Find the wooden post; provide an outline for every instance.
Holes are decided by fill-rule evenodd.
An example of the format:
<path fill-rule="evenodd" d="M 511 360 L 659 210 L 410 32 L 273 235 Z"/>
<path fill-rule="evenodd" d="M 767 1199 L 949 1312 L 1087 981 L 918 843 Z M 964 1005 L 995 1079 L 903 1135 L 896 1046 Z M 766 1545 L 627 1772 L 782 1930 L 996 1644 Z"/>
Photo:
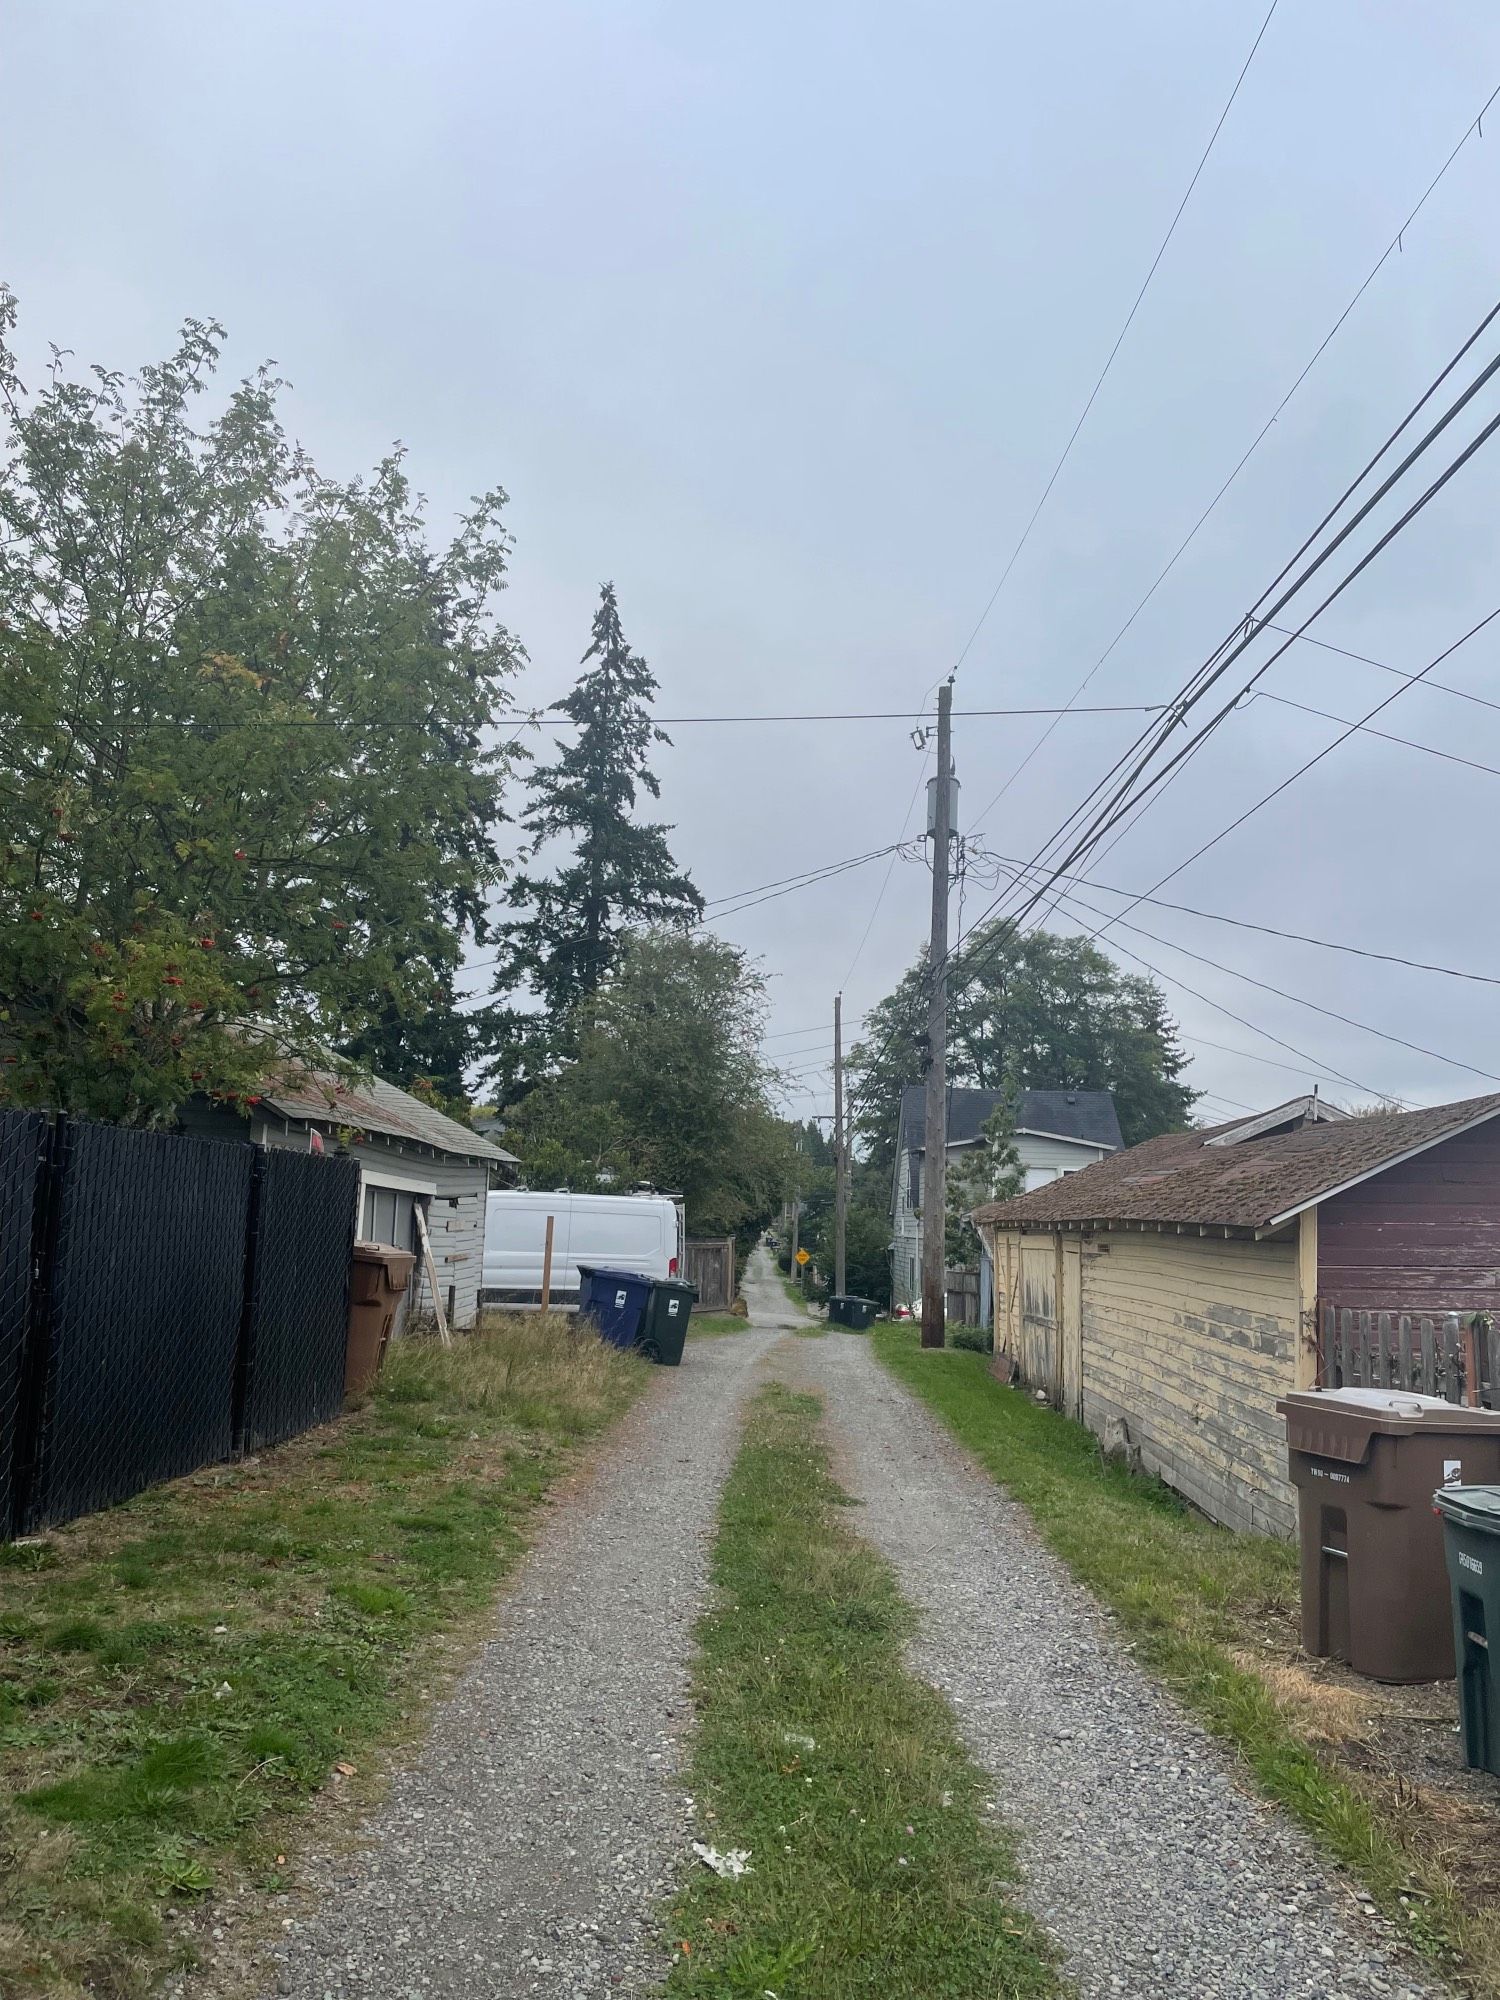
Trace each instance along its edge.
<path fill-rule="evenodd" d="M 451 1337 L 438 1284 L 438 1277 L 425 1214 L 420 1202 L 414 1203 L 414 1213 L 428 1286 L 432 1296 L 433 1310 L 440 1343 L 444 1347 L 451 1347 Z"/>
<path fill-rule="evenodd" d="M 802 1268 L 797 1261 L 800 1227 L 800 1157 L 794 1164 L 794 1186 L 791 1204 L 790 1253 L 790 1271 L 800 1288 L 802 1283 Z M 796 1151 L 799 1157 L 802 1149 L 801 1133 L 799 1128 L 796 1144 Z"/>
<path fill-rule="evenodd" d="M 1462 1323 L 1464 1378 L 1464 1401 L 1470 1407 L 1479 1407 L 1481 1403 L 1478 1358 L 1478 1346 L 1474 1316 L 1466 1313 Z"/>
<path fill-rule="evenodd" d="M 1318 1212 L 1316 1206 L 1303 1210 L 1298 1220 L 1298 1255 L 1297 1259 L 1298 1315 L 1296 1349 L 1293 1359 L 1293 1389 L 1299 1391 L 1330 1386 L 1326 1376 L 1327 1359 L 1322 1355 L 1318 1300 Z"/>
<path fill-rule="evenodd" d="M 834 1152 L 835 1184 L 834 1293 L 842 1297 L 846 1290 L 847 1149 L 844 1112 L 841 1010 L 841 994 L 836 994 L 834 1001 Z"/>
<path fill-rule="evenodd" d="M 944 1347 L 946 1314 L 945 1275 L 946 1163 L 947 1110 L 946 1076 L 948 917 L 951 816 L 951 719 L 952 679 L 938 689 L 937 768 L 934 794 L 931 921 L 927 973 L 928 982 L 927 1057 L 924 1097 L 924 1152 L 921 1183 L 922 1309 L 920 1344 L 924 1349 Z"/>
<path fill-rule="evenodd" d="M 550 1214 L 546 1217 L 540 1308 L 545 1314 L 550 1308 L 550 1298 L 555 1226 L 555 1217 Z"/>

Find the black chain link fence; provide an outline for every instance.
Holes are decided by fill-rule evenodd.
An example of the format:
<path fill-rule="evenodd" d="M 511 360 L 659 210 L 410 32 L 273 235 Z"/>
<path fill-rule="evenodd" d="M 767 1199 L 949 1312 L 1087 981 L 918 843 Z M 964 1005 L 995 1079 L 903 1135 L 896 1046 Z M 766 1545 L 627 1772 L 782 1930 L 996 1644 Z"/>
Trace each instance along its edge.
<path fill-rule="evenodd" d="M 33 1304 L 32 1280 L 38 1210 L 39 1181 L 48 1141 L 48 1122 L 40 1114 L 0 1111 L 0 1537 L 13 1516 L 23 1388 Z"/>
<path fill-rule="evenodd" d="M 349 1271 L 360 1174 L 353 1161 L 258 1151 L 249 1145 L 58 1120 L 49 1137 L 46 1120 L 0 1113 L 0 1487 L 0 1533 L 29 1533 L 119 1501 L 143 1488 L 328 1420 L 341 1405 Z"/>
<path fill-rule="evenodd" d="M 349 1278 L 360 1178 L 357 1161 L 273 1151 L 261 1154 L 252 1230 L 251 1272 L 236 1446 L 245 1451 L 259 1450 L 332 1418 L 342 1408 L 347 1337 Z"/>

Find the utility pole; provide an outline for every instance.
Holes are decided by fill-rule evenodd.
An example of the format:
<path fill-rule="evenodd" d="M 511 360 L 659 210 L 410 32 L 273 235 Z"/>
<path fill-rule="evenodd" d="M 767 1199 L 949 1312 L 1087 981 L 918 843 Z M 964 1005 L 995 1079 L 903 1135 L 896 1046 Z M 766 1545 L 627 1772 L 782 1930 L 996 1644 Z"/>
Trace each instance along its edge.
<path fill-rule="evenodd" d="M 931 927 L 929 948 L 928 1063 L 925 1080 L 925 1128 L 921 1191 L 922 1259 L 921 1347 L 942 1348 L 945 1342 L 946 1068 L 948 919 L 952 784 L 951 729 L 951 678 L 938 689 L 937 770 L 934 788 Z"/>
<path fill-rule="evenodd" d="M 791 1208 L 790 1248 L 791 1274 L 800 1287 L 802 1283 L 802 1268 L 797 1262 L 797 1253 L 799 1246 L 800 1202 L 800 1157 L 796 1164 Z M 802 1148 L 800 1128 L 796 1143 L 796 1152 L 800 1156 Z"/>
<path fill-rule="evenodd" d="M 846 1228 L 847 1194 L 846 1160 L 847 1154 L 844 1109 L 841 1010 L 841 994 L 836 994 L 834 1002 L 834 1157 L 835 1181 L 834 1294 L 842 1297 L 846 1290 Z"/>

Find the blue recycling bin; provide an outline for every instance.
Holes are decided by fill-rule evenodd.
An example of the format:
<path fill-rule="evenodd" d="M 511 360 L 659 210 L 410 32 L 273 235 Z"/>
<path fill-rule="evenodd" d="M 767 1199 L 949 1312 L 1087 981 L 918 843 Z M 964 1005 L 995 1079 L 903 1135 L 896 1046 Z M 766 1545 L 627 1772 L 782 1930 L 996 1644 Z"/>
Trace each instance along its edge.
<path fill-rule="evenodd" d="M 591 1320 L 606 1343 L 628 1350 L 635 1347 L 639 1339 L 653 1284 L 650 1277 L 637 1272 L 614 1268 L 580 1265 L 579 1314 Z"/>

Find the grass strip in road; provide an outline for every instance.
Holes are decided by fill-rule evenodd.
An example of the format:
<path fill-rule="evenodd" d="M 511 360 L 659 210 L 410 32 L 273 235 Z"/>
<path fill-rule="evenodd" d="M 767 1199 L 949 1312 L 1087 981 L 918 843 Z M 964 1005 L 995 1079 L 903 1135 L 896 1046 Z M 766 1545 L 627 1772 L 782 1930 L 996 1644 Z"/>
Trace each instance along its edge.
<path fill-rule="evenodd" d="M 700 1624 L 695 1691 L 699 1720 L 692 1779 L 704 1840 L 720 1850 L 749 1849 L 751 1871 L 734 1881 L 698 1867 L 671 1910 L 670 1930 L 679 1950 L 667 1993 L 708 2000 L 885 2000 L 897 1995 L 1015 2000 L 1061 1992 L 1046 1940 L 1003 1894 L 1014 1868 L 1010 1842 L 982 1816 L 983 1781 L 965 1756 L 946 1704 L 902 1665 L 902 1646 L 915 1621 L 884 1561 L 850 1531 L 847 1498 L 830 1478 L 818 1433 L 819 1402 L 772 1384 L 757 1401 L 723 1498 L 713 1563 L 714 1601 Z"/>
<path fill-rule="evenodd" d="M 730 1314 L 702 1314 L 694 1312 L 689 1319 L 688 1338 L 710 1338 L 742 1333 L 750 1330 L 750 1320 L 746 1317 Z"/>
<path fill-rule="evenodd" d="M 0 1993 L 144 1995 L 162 1969 L 189 1956 L 186 1928 L 163 1918 L 228 1884 L 271 1892 L 283 1885 L 298 1813 L 329 1780 L 340 1787 L 419 1704 L 444 1641 L 478 1637 L 498 1583 L 522 1549 L 527 1519 L 577 1443 L 599 1431 L 649 1380 L 649 1365 L 578 1332 L 572 1320 L 513 1315 L 444 1350 L 424 1341 L 397 1343 L 369 1404 L 334 1424 L 241 1463 L 211 1468 L 0 1554 Z"/>
<path fill-rule="evenodd" d="M 1106 1459 L 1091 1432 L 994 1378 L 984 1355 L 958 1351 L 923 1351 L 912 1328 L 888 1324 L 875 1329 L 876 1353 L 895 1375 L 914 1389 L 1013 1496 L 1026 1505 L 1046 1542 L 1118 1617 L 1141 1660 L 1220 1738 L 1238 1753 L 1266 1795 L 1283 1807 L 1358 1878 L 1416 1947 L 1449 1971 L 1460 1966 L 1479 1993 L 1500 1998 L 1500 1924 L 1491 1899 L 1467 1896 L 1455 1871 L 1459 1853 L 1449 1833 L 1424 1828 L 1399 1778 L 1372 1776 L 1339 1761 L 1337 1751 L 1253 1664 L 1270 1628 L 1287 1637 L 1298 1599 L 1297 1555 L 1291 1543 L 1221 1529 L 1195 1513 L 1159 1482 Z"/>

